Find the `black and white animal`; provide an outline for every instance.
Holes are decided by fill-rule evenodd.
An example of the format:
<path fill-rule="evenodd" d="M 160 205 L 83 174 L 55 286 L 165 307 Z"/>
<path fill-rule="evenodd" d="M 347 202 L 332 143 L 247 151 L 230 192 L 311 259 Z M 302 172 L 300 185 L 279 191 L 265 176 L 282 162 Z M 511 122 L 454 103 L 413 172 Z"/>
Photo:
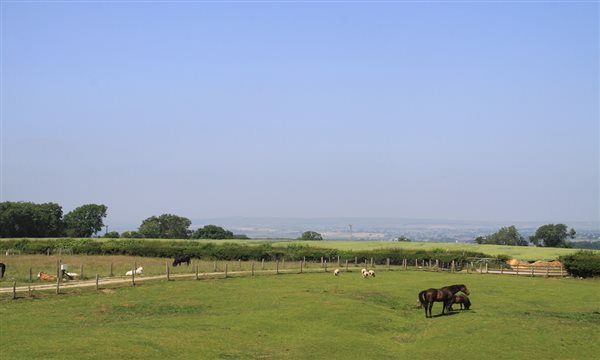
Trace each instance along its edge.
<path fill-rule="evenodd" d="M 191 262 L 191 257 L 188 255 L 176 255 L 172 264 L 174 267 L 179 265 L 183 263 L 185 263 L 189 266 Z"/>

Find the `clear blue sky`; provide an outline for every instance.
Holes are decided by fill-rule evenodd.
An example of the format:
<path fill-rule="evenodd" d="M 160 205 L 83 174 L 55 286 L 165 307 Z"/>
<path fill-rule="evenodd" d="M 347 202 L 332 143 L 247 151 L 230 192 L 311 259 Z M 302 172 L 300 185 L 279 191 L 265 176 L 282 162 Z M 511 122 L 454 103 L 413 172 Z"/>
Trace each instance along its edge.
<path fill-rule="evenodd" d="M 107 224 L 138 224 L 148 216 L 172 213 L 190 218 L 231 216 L 328 217 L 397 217 L 503 221 L 598 221 L 600 216 L 599 139 L 599 4 L 594 2 L 426 2 L 325 2 L 235 2 L 225 3 L 203 2 L 1 2 L 1 116 L 1 201 L 58 202 L 66 212 L 86 203 L 102 203 L 108 206 Z"/>

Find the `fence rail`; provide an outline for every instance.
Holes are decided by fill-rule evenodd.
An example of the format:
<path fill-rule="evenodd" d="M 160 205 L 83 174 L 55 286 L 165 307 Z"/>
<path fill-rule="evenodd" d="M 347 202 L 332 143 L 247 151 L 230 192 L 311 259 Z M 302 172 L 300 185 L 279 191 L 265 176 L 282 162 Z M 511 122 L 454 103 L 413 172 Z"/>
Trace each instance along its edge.
<path fill-rule="evenodd" d="M 403 259 L 401 264 L 392 265 L 389 258 L 384 264 L 369 261 L 359 262 L 355 259 L 342 260 L 338 258 L 330 263 L 325 258 L 315 262 L 310 262 L 303 260 L 293 261 L 278 260 L 274 261 L 207 261 L 193 260 L 191 265 L 184 268 L 171 268 L 169 261 L 162 262 L 162 267 L 157 263 L 149 267 L 148 271 L 143 274 L 136 274 L 137 263 L 131 263 L 131 275 L 125 276 L 114 276 L 113 270 L 113 263 L 101 265 L 105 271 L 99 272 L 97 266 L 92 270 L 87 270 L 88 277 L 84 278 L 84 264 L 75 267 L 80 272 L 79 277 L 73 279 L 67 272 L 62 270 L 64 265 L 59 258 L 56 262 L 53 282 L 41 282 L 33 277 L 33 271 L 31 267 L 18 270 L 22 273 L 15 277 L 8 274 L 0 284 L 0 293 L 12 293 L 13 299 L 17 298 L 16 293 L 28 291 L 31 295 L 32 290 L 55 290 L 57 294 L 63 289 L 78 287 L 89 287 L 96 286 L 96 291 L 101 287 L 109 287 L 123 286 L 129 284 L 135 287 L 136 283 L 154 280 L 164 280 L 169 281 L 177 279 L 193 278 L 197 280 L 212 278 L 225 278 L 235 276 L 273 275 L 282 274 L 296 274 L 322 272 L 333 272 L 335 268 L 343 272 L 355 272 L 360 273 L 360 269 L 365 268 L 374 269 L 378 271 L 408 271 L 460 272 L 471 274 L 493 274 L 552 277 L 562 276 L 568 276 L 567 271 L 561 266 L 548 266 L 522 265 L 511 267 L 507 265 L 491 266 L 487 263 L 461 262 L 444 262 L 437 260 L 417 260 Z M 202 270 L 198 270 L 201 263 Z"/>

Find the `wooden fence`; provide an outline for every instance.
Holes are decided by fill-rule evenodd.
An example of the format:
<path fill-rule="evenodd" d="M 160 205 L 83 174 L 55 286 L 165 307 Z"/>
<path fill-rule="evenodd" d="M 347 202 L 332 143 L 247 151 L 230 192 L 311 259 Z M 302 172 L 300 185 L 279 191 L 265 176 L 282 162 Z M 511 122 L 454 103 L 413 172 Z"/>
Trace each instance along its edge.
<path fill-rule="evenodd" d="M 213 261 L 212 269 L 200 271 L 198 264 L 194 262 L 182 272 L 173 274 L 169 261 L 164 263 L 163 273 L 159 274 L 155 271 L 151 274 L 136 274 L 137 263 L 131 264 L 131 275 L 125 276 L 113 276 L 113 263 L 109 265 L 110 270 L 106 276 L 101 277 L 99 273 L 90 274 L 87 279 L 83 276 L 85 270 L 83 265 L 79 266 L 79 277 L 74 279 L 70 278 L 63 269 L 60 259 L 56 264 L 56 281 L 52 283 L 33 283 L 33 270 L 29 268 L 28 275 L 29 281 L 23 286 L 17 286 L 17 281 L 13 278 L 10 285 L 0 288 L 0 293 L 12 293 L 12 298 L 17 299 L 17 293 L 28 291 L 30 295 L 33 290 L 55 290 L 58 295 L 62 289 L 77 287 L 95 287 L 97 291 L 101 287 L 111 287 L 127 285 L 134 286 L 139 282 L 153 280 L 161 280 L 171 281 L 176 279 L 193 278 L 197 280 L 212 278 L 226 278 L 234 276 L 274 275 L 283 274 L 298 274 L 316 272 L 333 272 L 335 268 L 340 271 L 360 273 L 360 269 L 365 268 L 374 269 L 378 271 L 434 271 L 459 272 L 471 274 L 493 274 L 554 277 L 569 275 L 562 266 L 547 266 L 521 265 L 514 267 L 503 264 L 496 266 L 481 262 L 444 262 L 437 260 L 414 260 L 404 259 L 400 265 L 391 265 L 389 258 L 384 264 L 377 264 L 371 259 L 360 262 L 355 259 L 342 261 L 338 258 L 330 264 L 325 258 L 318 262 L 309 262 L 305 260 L 291 261 L 278 260 L 269 262 L 261 261 Z"/>

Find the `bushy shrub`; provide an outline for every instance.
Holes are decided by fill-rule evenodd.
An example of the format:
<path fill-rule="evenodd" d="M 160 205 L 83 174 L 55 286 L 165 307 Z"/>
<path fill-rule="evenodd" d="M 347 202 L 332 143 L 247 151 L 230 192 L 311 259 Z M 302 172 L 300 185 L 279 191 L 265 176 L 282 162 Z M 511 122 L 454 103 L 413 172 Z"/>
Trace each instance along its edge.
<path fill-rule="evenodd" d="M 569 255 L 561 256 L 560 260 L 564 265 L 566 269 L 572 276 L 581 277 L 593 277 L 600 276 L 600 252 L 588 250 L 583 250 Z"/>

